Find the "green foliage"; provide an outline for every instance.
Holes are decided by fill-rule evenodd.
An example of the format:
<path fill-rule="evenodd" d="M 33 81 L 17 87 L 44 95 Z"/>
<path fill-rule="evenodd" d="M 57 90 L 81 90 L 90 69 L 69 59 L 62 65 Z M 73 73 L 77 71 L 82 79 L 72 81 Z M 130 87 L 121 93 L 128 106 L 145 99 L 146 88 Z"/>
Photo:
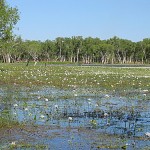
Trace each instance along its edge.
<path fill-rule="evenodd" d="M 3 128 L 11 128 L 13 126 L 19 125 L 19 123 L 15 121 L 8 119 L 10 118 L 0 117 L 0 129 Z"/>
<path fill-rule="evenodd" d="M 64 38 L 60 37 L 55 39 L 54 41 L 49 40 L 43 41 L 45 42 L 37 41 L 32 40 L 34 41 L 26 40 L 28 41 L 23 41 L 20 37 L 15 39 L 16 40 L 9 44 L 11 57 L 14 62 L 17 61 L 24 61 L 28 60 L 33 61 L 42 61 L 51 62 L 49 61 L 56 62 L 68 62 L 68 61 L 72 63 L 86 63 L 84 64 L 95 63 L 110 64 L 117 63 L 122 64 L 145 63 L 149 63 L 150 61 L 150 51 L 149 53 L 150 48 L 150 44 L 149 39 L 145 39 L 142 41 L 136 43 L 129 40 L 123 39 L 117 38 L 119 37 L 114 37 L 107 40 L 101 40 L 98 38 L 94 38 L 90 37 L 86 38 L 85 39 L 79 36 L 75 37 L 75 36 L 71 38 Z M 7 46 L 8 48 L 8 43 Z"/>
<path fill-rule="evenodd" d="M 18 11 L 18 9 L 16 8 L 9 7 L 9 4 L 8 6 L 5 0 L 1 0 L 0 3 L 0 39 L 3 40 L 8 40 L 12 38 L 12 31 L 17 22 L 19 18 Z"/>
<path fill-rule="evenodd" d="M 8 5 L 5 0 L 1 0 L 0 3 L 0 52 L 2 53 L 0 53 L 2 57 L 4 62 L 10 62 L 11 56 L 10 56 L 12 49 L 14 43 L 13 42 L 14 34 L 13 36 L 13 31 L 14 27 L 19 19 L 18 10 L 17 8 L 13 8 Z"/>

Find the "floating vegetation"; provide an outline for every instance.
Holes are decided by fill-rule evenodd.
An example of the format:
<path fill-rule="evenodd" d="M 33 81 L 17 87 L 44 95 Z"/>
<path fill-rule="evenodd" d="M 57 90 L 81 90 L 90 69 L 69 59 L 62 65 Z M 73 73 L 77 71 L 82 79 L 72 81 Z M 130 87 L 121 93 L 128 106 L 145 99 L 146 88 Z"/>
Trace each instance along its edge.
<path fill-rule="evenodd" d="M 7 128 L 10 132 L 7 136 L 6 132 L 0 135 L 6 134 L 5 139 L 3 136 L 0 141 L 1 147 L 21 149 L 27 148 L 32 149 L 40 148 L 47 149 L 51 147 L 54 149 L 62 148 L 55 143 L 61 142 L 64 149 L 139 149 L 137 148 L 147 149 L 150 144 L 149 138 L 150 128 L 150 114 L 149 110 L 150 106 L 150 85 L 149 78 L 150 68 L 121 68 L 109 67 L 65 66 L 48 66 L 43 68 L 43 66 L 32 66 L 24 68 L 23 66 L 9 66 L 5 65 L 0 73 L 1 78 L 0 97 L 0 133 Z M 20 128 L 21 129 L 15 133 L 16 128 Z M 25 125 L 22 127 L 17 125 Z M 30 129 L 26 128 L 30 125 Z M 27 139 L 31 139 L 28 142 Z M 38 140 L 39 144 L 36 143 Z"/>
<path fill-rule="evenodd" d="M 93 92 L 93 89 L 87 89 L 63 90 L 52 88 L 45 87 L 45 88 L 29 91 L 25 95 L 24 93 L 20 99 L 16 101 L 13 92 L 10 97 L 13 98 L 8 105 L 5 103 L 1 104 L 1 116 L 5 116 L 9 114 L 9 117 L 16 122 L 23 124 L 37 126 L 41 125 L 46 126 L 64 128 L 76 128 L 80 129 L 83 128 L 87 130 L 94 130 L 99 133 L 103 134 L 116 135 L 125 139 L 128 138 L 128 141 L 131 145 L 131 142 L 136 141 L 137 146 L 138 140 L 137 139 L 143 140 L 142 144 L 146 144 L 149 142 L 145 140 L 150 138 L 146 135 L 150 129 L 150 115 L 149 111 L 150 105 L 150 101 L 144 100 L 143 102 L 142 100 L 144 96 L 143 93 L 139 92 L 138 97 L 142 98 L 137 100 L 137 95 L 134 97 L 123 97 L 118 95 L 120 94 L 97 92 Z M 97 147 L 108 148 L 109 146 L 100 145 L 102 146 L 97 145 Z M 20 94 L 18 90 L 19 96 Z M 29 97 L 29 99 L 26 98 Z"/>

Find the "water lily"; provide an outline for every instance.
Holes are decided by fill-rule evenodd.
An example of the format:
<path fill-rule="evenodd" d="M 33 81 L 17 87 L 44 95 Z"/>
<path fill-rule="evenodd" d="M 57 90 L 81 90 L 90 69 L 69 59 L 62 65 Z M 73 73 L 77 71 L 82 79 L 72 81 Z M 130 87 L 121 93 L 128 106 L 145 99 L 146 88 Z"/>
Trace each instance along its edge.
<path fill-rule="evenodd" d="M 68 117 L 68 121 L 70 122 L 74 120 L 73 119 L 72 117 Z"/>
<path fill-rule="evenodd" d="M 17 113 L 16 112 L 13 113 L 16 117 Z"/>
<path fill-rule="evenodd" d="M 45 101 L 48 102 L 48 98 L 45 98 Z"/>
<path fill-rule="evenodd" d="M 79 95 L 75 94 L 73 95 L 76 97 Z"/>
<path fill-rule="evenodd" d="M 28 108 L 23 109 L 26 111 L 28 111 Z"/>
<path fill-rule="evenodd" d="M 14 104 L 14 107 L 18 107 L 18 104 Z"/>
<path fill-rule="evenodd" d="M 58 109 L 58 105 L 56 105 L 58 104 L 54 105 L 55 109 Z"/>
<path fill-rule="evenodd" d="M 96 107 L 100 106 L 96 103 L 95 106 Z"/>
<path fill-rule="evenodd" d="M 14 141 L 10 143 L 12 144 L 10 145 L 15 146 L 16 144 L 16 142 Z"/>
<path fill-rule="evenodd" d="M 143 90 L 143 92 L 148 92 L 148 90 Z"/>
<path fill-rule="evenodd" d="M 109 98 L 110 96 L 107 94 L 105 94 L 105 98 Z"/>
<path fill-rule="evenodd" d="M 144 134 L 148 137 L 150 137 L 150 132 L 147 132 Z"/>
<path fill-rule="evenodd" d="M 91 105 L 91 102 L 89 100 L 88 104 Z"/>
<path fill-rule="evenodd" d="M 88 101 L 91 101 L 91 98 L 88 98 Z"/>
<path fill-rule="evenodd" d="M 105 112 L 104 115 L 104 117 L 108 117 L 109 114 Z"/>
<path fill-rule="evenodd" d="M 43 119 L 46 117 L 43 115 L 41 115 L 40 118 Z"/>
<path fill-rule="evenodd" d="M 36 98 L 41 99 L 41 97 L 39 96 Z"/>

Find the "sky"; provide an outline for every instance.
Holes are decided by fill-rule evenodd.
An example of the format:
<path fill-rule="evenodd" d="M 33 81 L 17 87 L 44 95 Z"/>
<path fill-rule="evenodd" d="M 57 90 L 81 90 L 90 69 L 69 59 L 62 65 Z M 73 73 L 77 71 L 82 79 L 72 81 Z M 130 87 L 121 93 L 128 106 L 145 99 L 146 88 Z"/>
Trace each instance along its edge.
<path fill-rule="evenodd" d="M 44 41 L 48 39 L 53 40 L 58 37 L 63 37 L 82 36 L 83 38 L 90 37 L 97 37 L 103 40 L 111 38 L 115 36 L 125 39 L 131 40 L 134 42 L 140 41 L 146 38 L 150 38 L 150 0 L 6 0 L 8 5 L 19 9 L 20 19 L 18 22 L 14 31 L 16 35 L 21 36 L 25 40 L 37 40 Z"/>

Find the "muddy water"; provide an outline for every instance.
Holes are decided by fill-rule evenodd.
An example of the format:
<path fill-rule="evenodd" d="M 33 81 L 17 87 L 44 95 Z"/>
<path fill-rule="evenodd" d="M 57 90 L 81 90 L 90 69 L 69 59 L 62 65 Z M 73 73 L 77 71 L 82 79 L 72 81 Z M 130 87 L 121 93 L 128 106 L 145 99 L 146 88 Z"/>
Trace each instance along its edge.
<path fill-rule="evenodd" d="M 10 92 L 10 90 L 1 90 L 1 100 L 2 102 L 0 106 L 1 116 L 6 115 L 5 111 L 7 110 L 7 117 L 9 114 L 9 118 L 17 121 L 21 123 L 24 123 L 28 126 L 35 125 L 41 128 L 40 133 L 36 128 L 36 132 L 39 136 L 32 134 L 33 142 L 29 140 L 28 142 L 32 144 L 43 142 L 41 143 L 47 146 L 42 149 L 50 149 L 50 145 L 54 145 L 52 149 L 58 149 L 58 146 L 61 149 L 96 149 L 100 148 L 109 149 L 109 147 L 116 149 L 124 148 L 128 149 L 149 148 L 150 144 L 150 140 L 145 134 L 146 132 L 150 132 L 150 108 L 149 91 L 126 91 L 118 93 L 114 92 L 112 93 L 95 89 L 82 89 L 66 90 L 51 88 L 47 87 L 32 91 L 23 89 L 14 93 Z M 20 140 L 16 137 L 20 137 L 24 136 L 19 132 L 12 137 L 18 141 Z M 29 133 L 33 132 L 32 127 L 26 133 L 30 138 Z M 5 138 L 6 143 L 12 140 Z M 61 146 L 56 144 L 61 142 Z M 10 101 L 6 101 L 9 97 Z M 120 142 L 117 141 L 118 138 Z M 50 137 L 47 135 L 51 135 Z"/>

